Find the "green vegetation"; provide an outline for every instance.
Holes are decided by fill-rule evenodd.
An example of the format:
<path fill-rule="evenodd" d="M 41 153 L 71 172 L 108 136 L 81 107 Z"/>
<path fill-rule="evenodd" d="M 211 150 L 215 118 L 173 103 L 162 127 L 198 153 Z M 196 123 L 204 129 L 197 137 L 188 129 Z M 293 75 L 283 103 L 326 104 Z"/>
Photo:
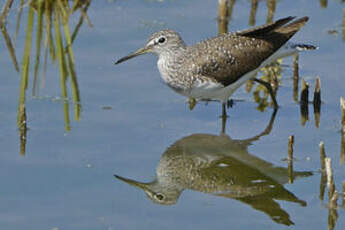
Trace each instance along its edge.
<path fill-rule="evenodd" d="M 16 29 L 13 38 L 8 34 L 6 26 L 6 19 L 13 6 L 13 0 L 7 0 L 2 9 L 0 20 L 0 28 L 13 63 L 15 69 L 21 73 L 21 82 L 17 122 L 19 130 L 23 129 L 23 125 L 27 122 L 22 120 L 24 116 L 26 120 L 25 109 L 26 93 L 28 86 L 31 63 L 33 63 L 32 96 L 38 96 L 40 83 L 44 82 L 47 67 L 48 57 L 50 57 L 52 63 L 58 62 L 61 88 L 61 97 L 63 101 L 64 108 L 65 130 L 69 132 L 70 126 L 68 96 L 67 84 L 69 77 L 72 91 L 72 99 L 74 106 L 74 114 L 76 122 L 80 120 L 80 98 L 72 44 L 76 37 L 84 21 L 91 25 L 86 13 L 91 1 L 92 0 L 76 0 L 72 1 L 62 0 L 35 0 L 27 1 L 21 0 L 19 4 L 19 9 L 17 15 Z M 19 30 L 26 22 L 26 31 L 24 49 L 21 66 L 20 68 L 16 57 L 15 46 L 16 40 Z M 75 12 L 80 12 L 79 20 L 71 34 L 70 30 L 69 21 Z M 23 9 L 28 11 L 27 20 L 22 20 Z M 33 52 L 33 40 L 35 40 L 35 55 Z M 44 54 L 42 62 L 41 55 Z M 14 7 L 18 10 L 18 5 Z"/>

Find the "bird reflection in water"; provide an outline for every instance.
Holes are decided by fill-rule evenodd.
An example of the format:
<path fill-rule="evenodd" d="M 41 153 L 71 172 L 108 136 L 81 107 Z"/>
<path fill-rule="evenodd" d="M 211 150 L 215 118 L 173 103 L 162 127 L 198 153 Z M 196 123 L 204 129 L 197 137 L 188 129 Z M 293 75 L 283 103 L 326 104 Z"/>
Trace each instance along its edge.
<path fill-rule="evenodd" d="M 261 136 L 269 134 L 272 128 L 276 112 L 275 110 L 268 125 L 264 131 L 258 135 L 248 139 L 242 140 L 234 140 L 224 133 L 218 136 L 209 134 L 193 134 L 177 141 L 166 150 L 161 157 L 156 172 L 156 177 L 152 182 L 144 183 L 116 175 L 114 176 L 120 180 L 145 191 L 149 199 L 158 204 L 165 205 L 171 205 L 176 203 L 183 190 L 188 189 L 222 197 L 235 199 L 247 204 L 253 208 L 266 214 L 275 222 L 287 225 L 292 225 L 289 215 L 275 200 L 282 200 L 297 203 L 302 206 L 306 206 L 306 202 L 298 198 L 292 193 L 282 186 L 289 181 L 289 176 L 287 168 L 280 167 L 276 167 L 272 164 L 248 153 L 248 146 L 259 139 Z M 311 176 L 313 174 L 307 171 L 301 172 L 295 172 L 292 173 L 294 178 Z"/>

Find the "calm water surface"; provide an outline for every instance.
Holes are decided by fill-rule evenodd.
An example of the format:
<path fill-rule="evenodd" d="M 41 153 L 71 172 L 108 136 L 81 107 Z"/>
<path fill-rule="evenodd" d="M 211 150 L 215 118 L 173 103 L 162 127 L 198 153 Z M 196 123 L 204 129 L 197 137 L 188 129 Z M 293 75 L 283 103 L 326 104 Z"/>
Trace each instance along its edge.
<path fill-rule="evenodd" d="M 161 81 L 156 65 L 156 57 L 150 55 L 142 56 L 117 66 L 112 65 L 115 60 L 142 46 L 152 32 L 165 28 L 177 29 L 188 44 L 216 35 L 218 31 L 218 1 L 153 1 L 118 1 L 92 1 L 87 13 L 93 27 L 83 24 L 73 44 L 76 71 L 79 87 L 81 110 L 79 122 L 75 117 L 73 100 L 69 99 L 70 130 L 66 129 L 66 122 L 61 94 L 58 65 L 49 62 L 44 86 L 34 98 L 31 94 L 33 71 L 31 66 L 26 102 L 27 131 L 24 140 L 17 125 L 17 117 L 21 75 L 15 71 L 3 36 L 0 41 L 0 66 L 1 70 L 0 89 L 0 182 L 0 229 L 181 229 L 312 229 L 342 229 L 345 224 L 345 212 L 342 203 L 342 184 L 345 179 L 344 166 L 341 161 L 341 135 L 339 97 L 345 95 L 345 53 L 344 30 L 345 4 L 340 1 L 275 1 L 258 1 L 255 25 L 264 24 L 270 14 L 275 19 L 291 15 L 310 17 L 310 22 L 292 39 L 318 45 L 319 50 L 299 55 L 299 76 L 310 83 L 310 89 L 314 89 L 316 76 L 320 76 L 322 85 L 322 102 L 320 125 L 316 128 L 312 105 L 309 105 L 309 119 L 302 127 L 299 104 L 293 100 L 293 57 L 285 58 L 279 68 L 281 80 L 277 96 L 280 109 L 274 115 L 272 107 L 266 107 L 263 112 L 258 110 L 252 91 L 248 94 L 243 86 L 234 96 L 235 104 L 229 111 L 230 116 L 225 127 L 227 135 L 221 135 L 222 123 L 220 117 L 221 107 L 219 103 L 197 104 L 193 111 L 189 110 L 186 99 L 173 92 Z M 339 193 L 338 208 L 329 210 L 327 188 L 323 199 L 320 199 L 320 163 L 319 142 L 325 142 L 326 155 L 331 158 L 336 189 Z M 174 191 L 172 206 L 153 203 L 141 190 L 114 178 L 113 174 L 143 182 L 156 181 L 156 189 Z M 235 2 L 228 27 L 229 31 L 248 28 L 252 2 L 243 0 Z M 17 60 L 22 61 L 28 10 L 26 6 L 16 43 Z M 288 137 L 295 134 L 293 171 L 295 180 L 289 184 L 287 155 Z M 227 186 L 231 182 L 235 183 L 231 194 L 213 193 L 202 186 L 208 183 Z M 14 6 L 9 15 L 7 29 L 11 37 L 14 33 L 18 6 Z M 156 172 L 158 166 L 172 175 L 169 181 L 158 186 Z M 179 159 L 184 166 L 179 169 L 169 169 L 169 159 Z M 79 20 L 75 15 L 70 23 L 73 28 Z M 200 167 L 192 172 L 185 172 L 188 167 Z M 71 84 L 68 83 L 69 98 L 72 98 Z M 257 190 L 255 183 L 266 185 Z M 267 7 L 275 3 L 275 11 Z M 240 196 L 241 192 L 247 192 L 248 196 Z"/>

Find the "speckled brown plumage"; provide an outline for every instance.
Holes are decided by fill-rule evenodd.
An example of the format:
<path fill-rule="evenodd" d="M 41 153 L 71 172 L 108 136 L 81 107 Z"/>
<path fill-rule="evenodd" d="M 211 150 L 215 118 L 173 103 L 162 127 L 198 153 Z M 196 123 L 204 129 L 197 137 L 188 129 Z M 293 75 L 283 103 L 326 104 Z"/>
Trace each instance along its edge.
<path fill-rule="evenodd" d="M 276 21 L 271 24 L 240 32 L 221 35 L 196 44 L 187 48 L 187 53 L 184 57 L 185 62 L 181 67 L 195 65 L 192 74 L 199 74 L 221 83 L 226 86 L 234 82 L 246 73 L 259 67 L 261 63 L 269 57 L 291 38 L 307 21 L 307 17 L 302 18 L 290 24 L 284 25 L 294 18 L 290 17 Z"/>

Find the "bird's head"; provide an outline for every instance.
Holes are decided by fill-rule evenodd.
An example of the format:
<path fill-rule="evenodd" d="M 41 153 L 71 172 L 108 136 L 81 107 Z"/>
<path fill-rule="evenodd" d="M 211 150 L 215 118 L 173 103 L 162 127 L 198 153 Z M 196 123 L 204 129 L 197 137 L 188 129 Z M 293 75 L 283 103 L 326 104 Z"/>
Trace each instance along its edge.
<path fill-rule="evenodd" d="M 185 48 L 186 46 L 184 42 L 178 33 L 172 30 L 162 30 L 151 35 L 144 46 L 136 51 L 122 58 L 115 62 L 115 64 L 118 64 L 125 61 L 137 56 L 147 53 L 154 53 L 158 55 L 164 54 L 173 53 L 180 50 Z"/>

